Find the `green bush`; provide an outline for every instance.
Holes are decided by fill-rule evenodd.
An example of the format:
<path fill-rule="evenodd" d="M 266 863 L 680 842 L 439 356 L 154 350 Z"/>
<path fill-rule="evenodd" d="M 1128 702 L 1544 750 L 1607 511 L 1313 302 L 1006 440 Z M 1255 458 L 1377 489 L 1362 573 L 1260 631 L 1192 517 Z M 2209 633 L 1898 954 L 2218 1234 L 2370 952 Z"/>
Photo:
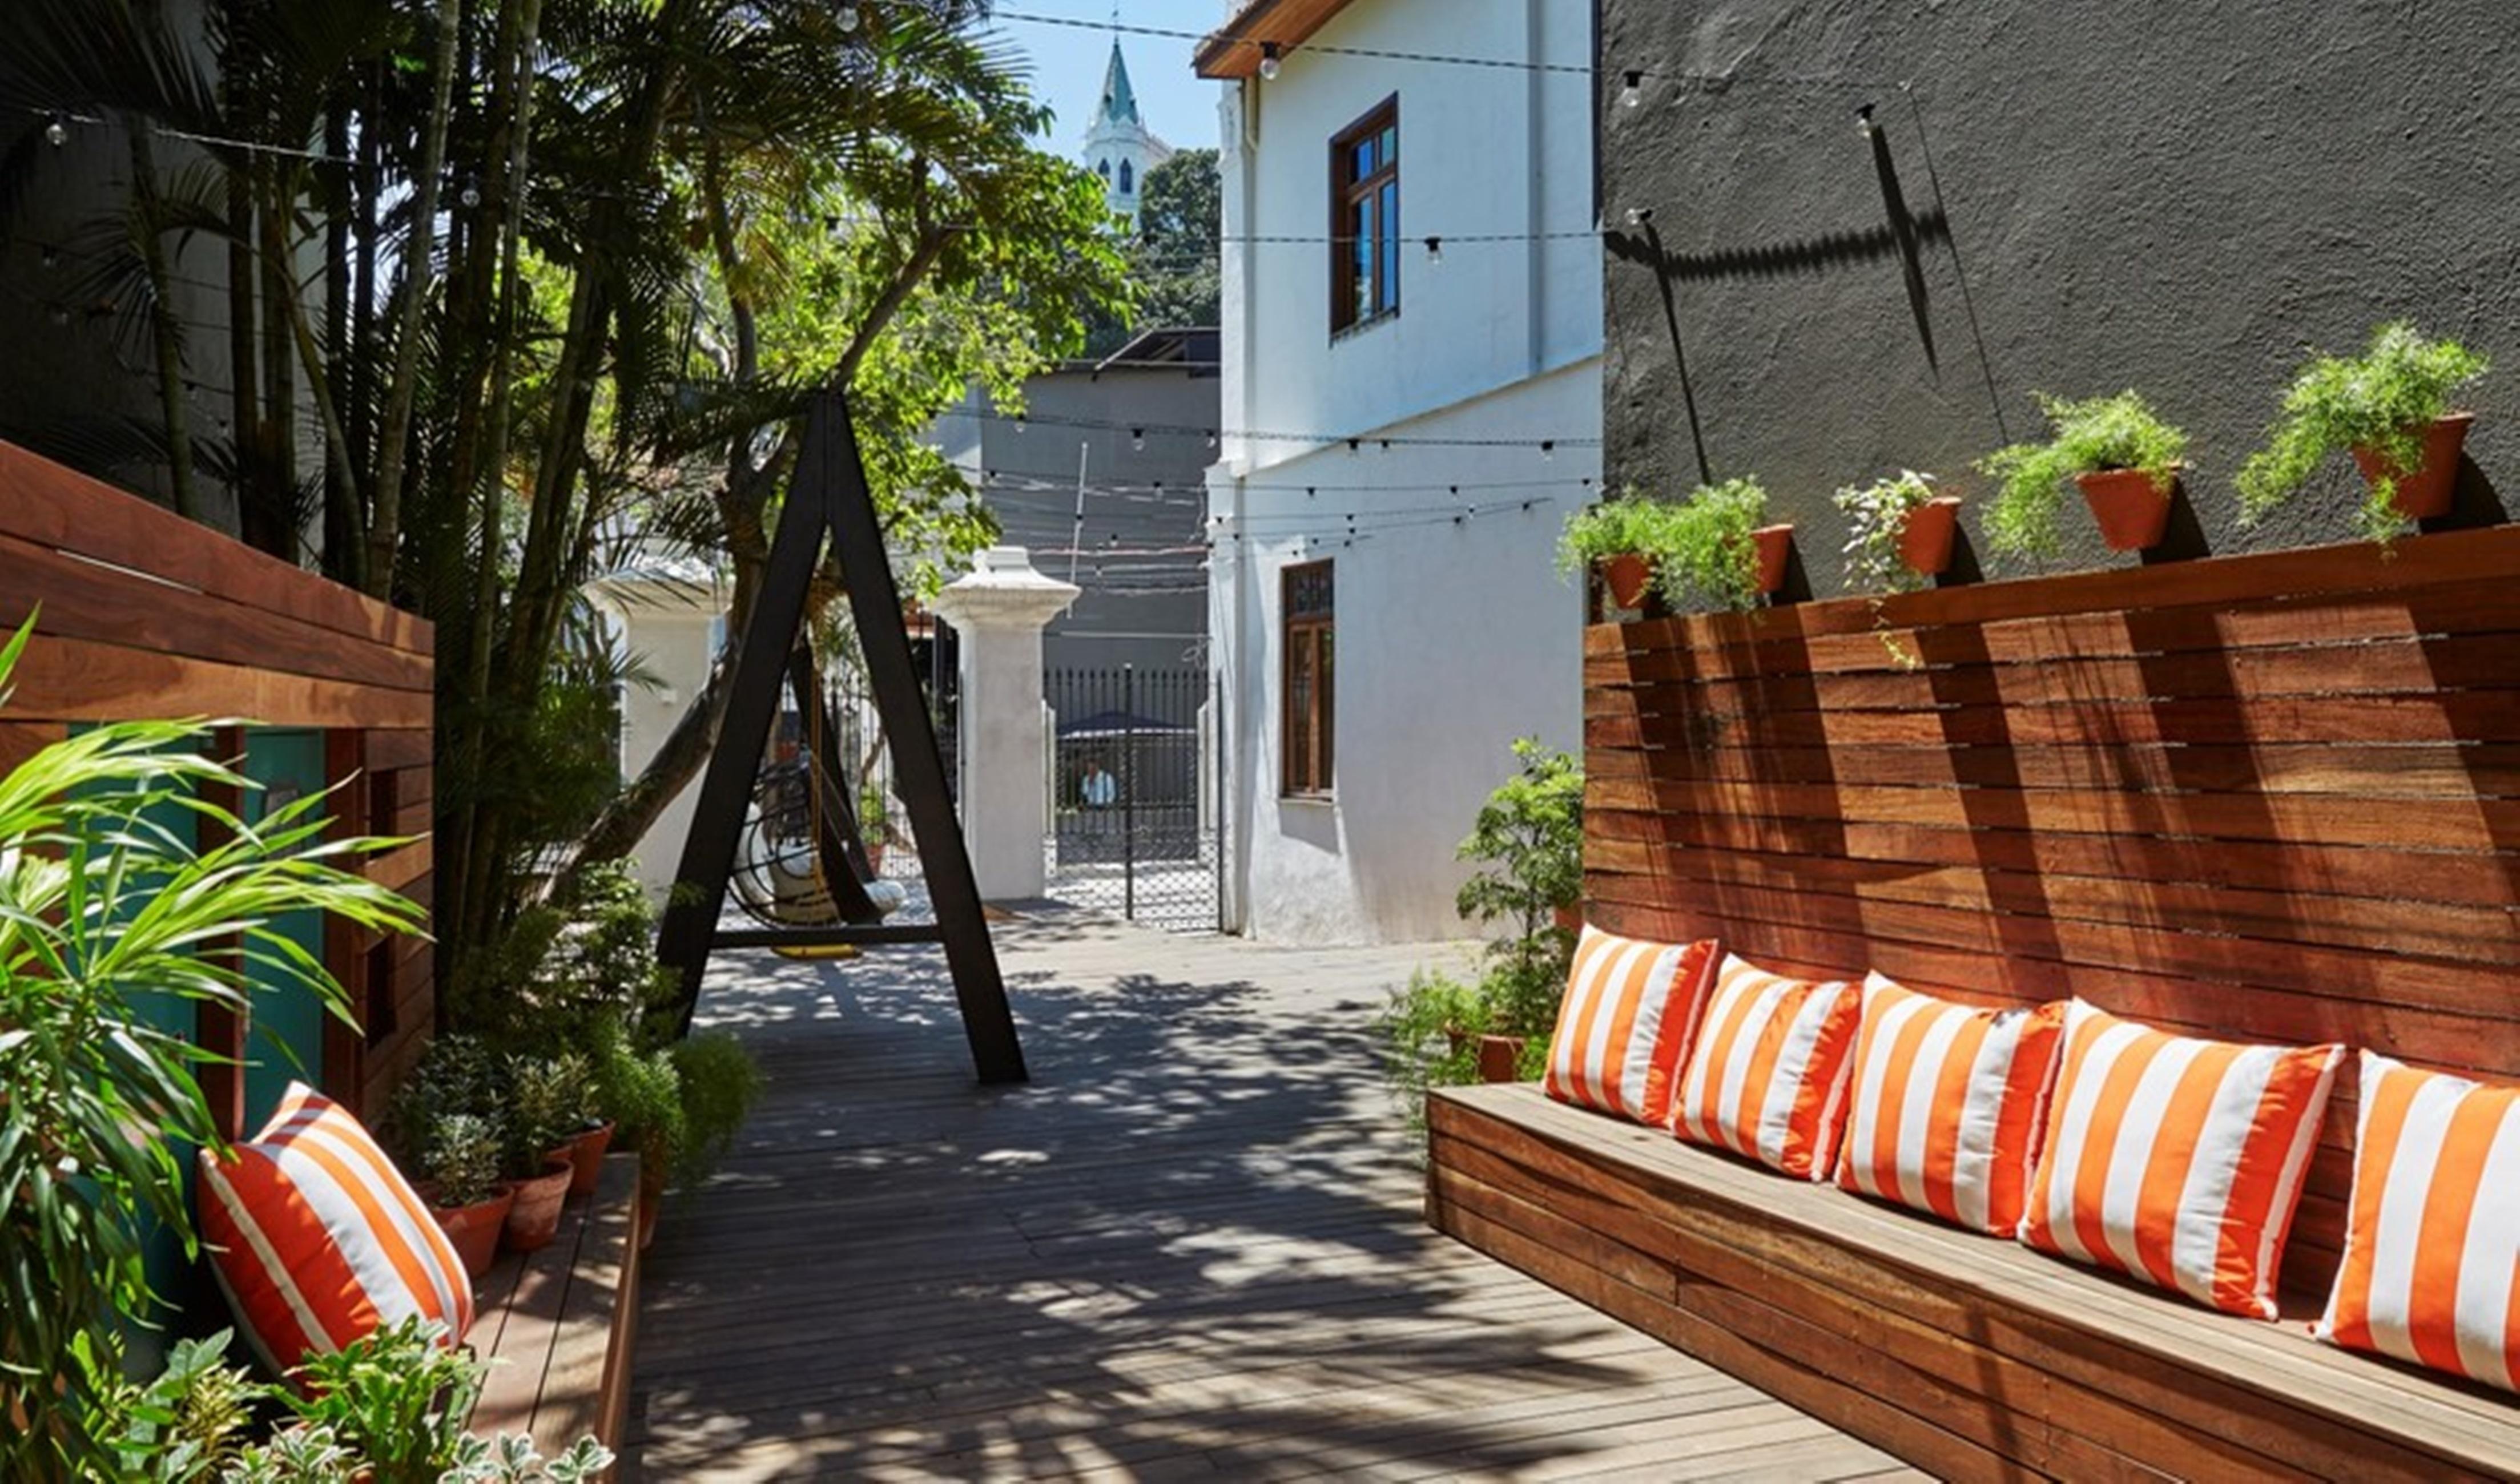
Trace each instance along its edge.
<path fill-rule="evenodd" d="M 2054 433 L 2047 444 L 2020 443 L 1999 450 L 1980 461 L 1978 468 L 2000 480 L 2001 491 L 1986 516 L 1989 542 L 1999 551 L 2042 558 L 2052 557 L 2062 548 L 2055 512 L 2063 484 L 2079 474 L 2124 470 L 2148 472 L 2163 498 L 2169 498 L 2188 442 L 2185 432 L 2161 421 L 2138 393 L 2131 389 L 2111 396 L 2072 402 L 2040 393 L 2037 399 Z"/>
<path fill-rule="evenodd" d="M 1616 497 L 1578 511 L 1568 517 L 1561 531 L 1557 554 L 1558 568 L 1562 574 L 1576 575 L 1598 562 L 1633 552 L 1657 562 L 1679 548 L 1678 528 L 1682 519 L 1682 506 L 1646 497 L 1631 484 Z"/>
<path fill-rule="evenodd" d="M 496 1124 L 480 1114 L 457 1112 L 440 1116 L 429 1130 L 417 1170 L 434 1189 L 433 1200 L 445 1209 L 469 1206 L 489 1199 L 498 1188 L 504 1164 L 501 1134 Z"/>
<path fill-rule="evenodd" d="M 2331 456 L 2362 445 L 2374 449 L 2401 472 L 2420 468 L 2425 436 L 2434 421 L 2453 411 L 2453 398 L 2490 369 L 2488 359 L 2453 340 L 2425 338 L 2407 322 L 2380 326 L 2362 357 L 2317 356 L 2302 369 L 2285 394 L 2282 415 L 2270 430 L 2270 442 L 2245 462 L 2237 477 L 2243 523 L 2254 523 L 2288 500 Z M 2407 523 L 2394 507 L 2397 479 L 2392 474 L 2374 481 L 2357 519 L 2361 531 L 2374 541 L 2391 541 Z"/>
<path fill-rule="evenodd" d="M 702 1032 L 672 1046 L 669 1054 L 680 1091 L 681 1137 L 673 1151 L 673 1184 L 687 1188 L 704 1178 L 729 1149 L 759 1095 L 762 1077 L 750 1054 L 737 1038 L 726 1032 Z"/>
<path fill-rule="evenodd" d="M 1669 547 L 1659 556 L 1655 570 L 1655 588 L 1674 610 L 1716 608 L 1745 610 L 1757 607 L 1762 597 L 1757 578 L 1758 558 L 1754 532 L 1765 524 L 1768 499 L 1765 489 L 1753 479 L 1737 478 L 1696 488 L 1677 511 L 1668 535 Z"/>

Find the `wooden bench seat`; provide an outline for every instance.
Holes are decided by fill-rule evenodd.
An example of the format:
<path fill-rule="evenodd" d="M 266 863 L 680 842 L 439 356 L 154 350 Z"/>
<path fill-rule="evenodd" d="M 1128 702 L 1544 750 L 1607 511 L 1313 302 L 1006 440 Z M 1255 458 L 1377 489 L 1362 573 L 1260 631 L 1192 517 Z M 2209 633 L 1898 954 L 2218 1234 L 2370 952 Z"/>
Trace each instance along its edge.
<path fill-rule="evenodd" d="M 2164 1294 L 1824 1187 L 1794 1182 L 1635 1125 L 1548 1101 L 1534 1084 L 1438 1090 L 1429 1100 L 1428 1221 L 1442 1231 L 1922 1467 L 1951 1478 L 2520 1478 L 2520 1405 L 2502 1394 L 2314 1342 L 2306 1332 L 2315 1303 L 2271 1324 L 2212 1313 Z"/>
<path fill-rule="evenodd" d="M 617 1447 L 626 1417 L 637 1316 L 639 1163 L 634 1153 L 608 1155 L 593 1196 L 567 1204 L 554 1242 L 532 1253 L 504 1255 L 480 1283 L 475 1321 L 468 1342 L 492 1366 L 470 1425 L 484 1437 L 503 1431 L 532 1436 L 548 1458 L 590 1433 L 608 1447 Z"/>

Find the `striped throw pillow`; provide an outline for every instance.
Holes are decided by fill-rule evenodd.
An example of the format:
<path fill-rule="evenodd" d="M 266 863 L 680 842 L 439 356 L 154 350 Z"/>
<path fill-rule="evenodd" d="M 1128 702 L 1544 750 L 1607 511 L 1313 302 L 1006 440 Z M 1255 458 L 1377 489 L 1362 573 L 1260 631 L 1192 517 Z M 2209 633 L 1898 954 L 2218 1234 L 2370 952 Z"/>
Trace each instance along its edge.
<path fill-rule="evenodd" d="M 2317 1335 L 2340 1346 L 2381 1353 L 2505 1388 L 2520 1389 L 2520 1087 L 2484 1086 L 2450 1075 L 2420 1072 L 2366 1049 L 2362 1056 L 2357 1157 L 2344 1260 Z"/>
<path fill-rule="evenodd" d="M 427 1207 L 349 1111 L 300 1084 L 292 1084 L 267 1127 L 252 1142 L 235 1146 L 224 1160 L 204 1149 L 201 1157 L 200 1219 L 213 1270 L 249 1342 L 272 1370 L 284 1375 L 312 1354 L 333 1353 L 375 1329 L 419 1314 L 446 1325 L 449 1343 L 460 1340 L 472 1319 L 472 1293 L 461 1260 Z"/>
<path fill-rule="evenodd" d="M 1866 979 L 1861 1028 L 1854 1054 L 1847 1132 L 1836 1178 L 1846 1190 L 1915 1207 L 1971 1230 L 2010 1237 L 2019 1226 L 2044 1106 L 2066 1007 L 2060 1002 L 2033 1009 L 1976 1010 L 1911 991 L 1875 971 Z"/>
<path fill-rule="evenodd" d="M 1813 983 L 1773 974 L 1727 954 L 1721 966 L 1685 1075 L 1672 1128 L 1681 1138 L 1730 1150 L 1800 1179 L 1824 1181 L 1839 1141 L 1848 1064 L 1860 1019 L 1861 998 L 1855 987 L 1838 982 Z"/>
<path fill-rule="evenodd" d="M 1552 1040 L 1544 1087 L 1548 1097 L 1661 1127 L 1668 1121 L 1677 1074 L 1702 1009 L 1717 950 L 1712 940 L 1682 946 L 1622 937 L 1586 924 L 1579 940 Z"/>
<path fill-rule="evenodd" d="M 2280 1254 L 2342 1047 L 2279 1048 L 2184 1038 L 2118 1018 L 2078 1000 L 2070 1005 L 2048 1128 L 2020 1236 L 2033 1248 L 2127 1273 L 2227 1312 L 2272 1320 Z"/>

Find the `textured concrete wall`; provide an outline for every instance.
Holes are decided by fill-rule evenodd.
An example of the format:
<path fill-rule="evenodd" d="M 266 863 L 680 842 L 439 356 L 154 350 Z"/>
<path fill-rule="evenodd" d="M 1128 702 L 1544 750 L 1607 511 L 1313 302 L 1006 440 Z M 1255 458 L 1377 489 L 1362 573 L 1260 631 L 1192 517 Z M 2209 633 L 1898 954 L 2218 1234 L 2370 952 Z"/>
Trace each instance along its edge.
<path fill-rule="evenodd" d="M 1756 473 L 1791 521 L 1811 589 L 1842 592 L 1843 523 L 1827 497 L 1836 486 L 1908 466 L 1964 479 L 1972 549 L 1990 576 L 2034 569 L 1989 557 L 1975 532 L 1990 482 L 1965 466 L 2003 441 L 2041 431 L 2033 390 L 2082 397 L 2134 386 L 2192 435 L 2187 517 L 2175 516 L 2171 543 L 2191 556 L 2345 540 L 2362 486 L 2345 460 L 2255 531 L 2238 529 L 2232 475 L 2261 437 L 2307 347 L 2357 349 L 2375 323 L 2403 316 L 2495 355 L 2501 369 L 2481 385 L 2457 520 L 2500 519 L 2493 483 L 2520 487 L 2520 28 L 2508 0 L 2426 0 L 2421 5 L 2251 0 L 2067 6 L 2017 0 L 1605 0 L 1603 46 L 1605 219 L 1614 230 L 1606 285 L 1605 415 L 1609 478 L 1678 494 L 1698 480 L 1698 443 L 1717 476 Z M 2064 568 L 2114 563 L 2069 490 Z M 1634 110 L 1616 101 L 1629 67 L 1724 76 L 1716 84 L 1649 77 Z M 1866 102 L 1884 127 L 1878 154 L 1856 127 Z M 1627 230 L 1630 207 L 1650 207 L 1649 233 Z M 1918 244 L 1912 282 L 1901 239 Z"/>

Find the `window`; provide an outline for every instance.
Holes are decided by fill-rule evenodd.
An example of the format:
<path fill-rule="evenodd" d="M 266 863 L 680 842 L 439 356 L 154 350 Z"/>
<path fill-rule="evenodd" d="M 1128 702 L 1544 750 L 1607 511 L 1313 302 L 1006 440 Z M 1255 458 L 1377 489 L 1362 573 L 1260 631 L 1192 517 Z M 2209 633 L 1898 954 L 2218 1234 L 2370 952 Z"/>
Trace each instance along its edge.
<path fill-rule="evenodd" d="M 1331 327 L 1334 334 L 1398 312 L 1400 247 L 1397 99 L 1395 94 L 1334 138 L 1331 144 Z"/>
<path fill-rule="evenodd" d="M 1097 169 L 1102 179 L 1108 183 L 1111 178 L 1111 165 L 1107 158 L 1097 162 Z"/>
<path fill-rule="evenodd" d="M 1119 166 L 1118 183 L 1119 192 L 1124 195 L 1133 194 L 1135 180 L 1134 167 L 1131 161 L 1123 160 Z"/>
<path fill-rule="evenodd" d="M 1283 707 L 1282 727 L 1282 793 L 1287 796 L 1327 796 L 1332 791 L 1335 684 L 1332 564 L 1326 561 L 1285 567 L 1282 572 L 1282 625 L 1283 644 Z"/>

